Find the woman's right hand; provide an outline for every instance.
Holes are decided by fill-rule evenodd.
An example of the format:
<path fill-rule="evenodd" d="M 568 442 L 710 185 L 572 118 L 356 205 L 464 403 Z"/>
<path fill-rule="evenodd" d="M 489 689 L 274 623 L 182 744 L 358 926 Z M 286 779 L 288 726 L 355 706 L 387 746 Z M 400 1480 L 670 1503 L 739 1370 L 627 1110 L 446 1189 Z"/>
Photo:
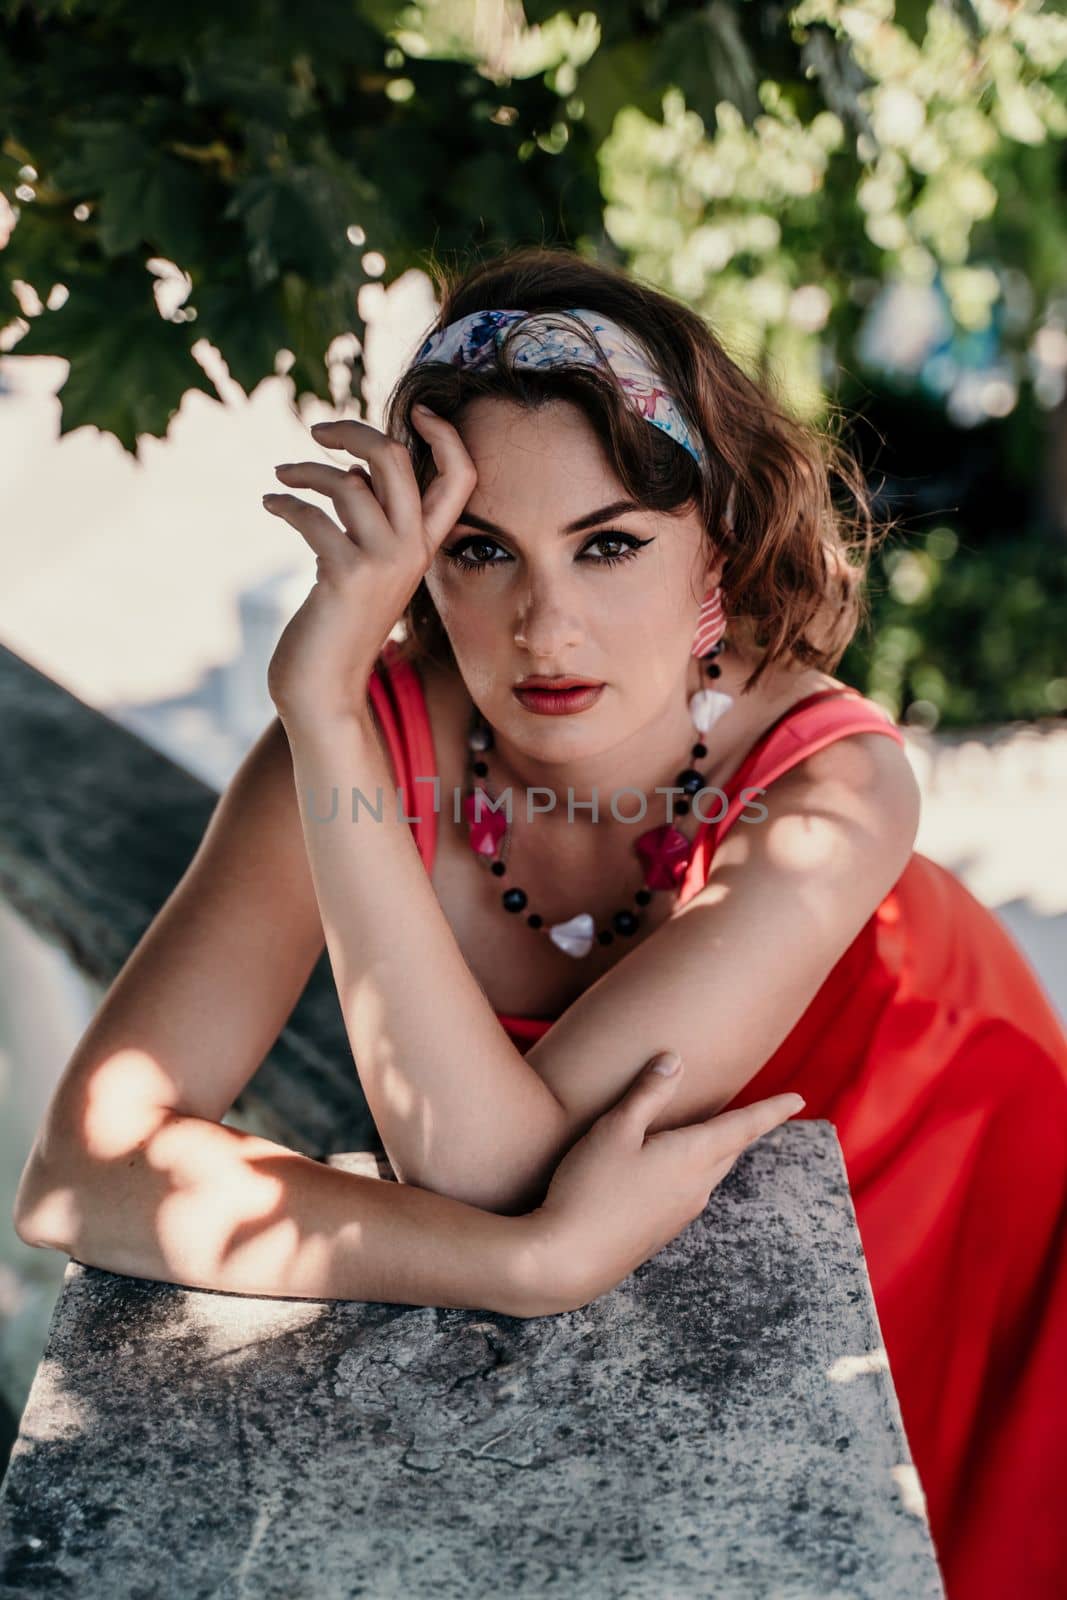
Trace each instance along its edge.
<path fill-rule="evenodd" d="M 684 1070 L 675 1052 L 653 1056 L 615 1105 L 602 1115 L 559 1163 L 541 1206 L 534 1214 L 555 1300 L 557 1291 L 561 1309 L 576 1309 L 611 1289 L 679 1233 L 702 1212 L 712 1192 L 748 1145 L 799 1111 L 806 1104 L 800 1094 L 784 1093 L 684 1126 L 648 1134 L 647 1127 L 673 1098 Z M 658 1065 L 677 1062 L 672 1074 L 656 1070 Z"/>

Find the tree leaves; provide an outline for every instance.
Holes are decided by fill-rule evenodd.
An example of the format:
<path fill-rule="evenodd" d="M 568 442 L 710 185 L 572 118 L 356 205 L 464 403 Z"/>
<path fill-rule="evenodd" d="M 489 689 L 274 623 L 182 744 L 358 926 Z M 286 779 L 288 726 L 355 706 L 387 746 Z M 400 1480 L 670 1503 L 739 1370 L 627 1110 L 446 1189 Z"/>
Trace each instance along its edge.
<path fill-rule="evenodd" d="M 102 254 L 110 259 L 145 249 L 181 264 L 199 257 L 210 225 L 211 186 L 196 168 L 149 144 L 140 132 L 112 119 L 95 123 L 85 120 L 68 123 L 71 152 L 56 165 L 51 175 L 54 185 L 83 201 L 94 200 L 97 210 L 97 237 Z"/>
<path fill-rule="evenodd" d="M 72 275 L 68 283 L 69 296 L 63 306 L 31 319 L 29 330 L 16 347 L 20 355 L 59 354 L 69 359 L 69 375 L 60 388 L 62 435 L 89 423 L 114 434 L 127 450 L 134 452 L 139 434 L 163 435 L 185 392 L 193 388 L 215 397 L 216 390 L 190 352 L 189 325 L 163 321 L 156 307 L 149 273 L 126 261 L 104 275 Z"/>
<path fill-rule="evenodd" d="M 249 278 L 255 289 L 277 280 L 283 270 L 293 271 L 314 286 L 325 287 L 351 271 L 352 248 L 345 235 L 345 226 L 360 219 L 365 228 L 368 208 L 375 206 L 376 194 L 350 167 L 347 172 L 325 165 L 287 165 L 280 168 L 255 173 L 239 182 L 222 216 L 241 222 L 248 244 L 247 259 Z"/>
<path fill-rule="evenodd" d="M 62 405 L 129 441 L 173 415 L 186 382 L 204 387 L 188 348 L 195 334 L 216 344 L 246 391 L 273 372 L 278 349 L 291 349 L 296 389 L 325 394 L 325 348 L 343 330 L 364 337 L 357 307 L 366 251 L 385 255 L 387 283 L 430 250 L 463 255 L 473 244 L 560 239 L 637 269 L 786 364 L 807 397 L 818 393 L 813 347 L 823 334 L 794 320 L 813 313 L 812 284 L 826 286 L 830 307 L 825 337 L 846 354 L 858 318 L 850 283 L 968 263 L 970 251 L 1051 289 L 1062 244 L 1059 167 L 1044 138 L 1067 129 L 1058 20 L 1034 6 L 981 21 L 971 0 L 798 0 L 574 0 L 525 0 L 526 30 L 502 0 L 497 27 L 490 13 L 388 0 L 304 0 L 295 8 L 270 0 L 194 0 L 162 12 L 121 0 L 8 0 L 0 46 L 0 88 L 7 106 L 0 188 L 19 217 L 0 262 L 7 316 L 19 278 L 45 298 L 56 281 L 89 295 L 90 319 L 48 312 L 14 350 L 55 349 L 73 361 Z M 163 323 L 153 307 L 145 262 L 160 256 L 190 276 L 196 323 Z M 996 216 L 975 206 L 992 182 L 1005 203 Z M 108 355 L 99 359 L 85 349 L 90 324 Z M 1022 178 L 1038 185 L 1023 208 L 1015 201 Z M 117 391 L 149 382 L 142 406 Z M 100 324 L 106 308 L 130 338 Z"/>

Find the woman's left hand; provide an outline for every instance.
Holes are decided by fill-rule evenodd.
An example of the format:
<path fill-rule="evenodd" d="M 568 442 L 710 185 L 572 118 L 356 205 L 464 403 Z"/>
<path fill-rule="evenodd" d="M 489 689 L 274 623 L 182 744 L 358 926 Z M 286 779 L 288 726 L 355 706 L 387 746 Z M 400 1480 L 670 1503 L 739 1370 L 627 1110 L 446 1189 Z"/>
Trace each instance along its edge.
<path fill-rule="evenodd" d="M 368 682 L 378 654 L 478 482 L 477 471 L 455 426 L 433 413 L 414 410 L 411 418 L 431 448 L 438 471 L 421 499 L 407 447 L 367 423 L 351 420 L 315 424 L 311 430 L 316 442 L 366 460 L 371 471 L 357 465 L 345 470 L 327 463 L 305 462 L 276 467 L 276 474 L 284 484 L 319 491 L 332 499 L 340 526 L 323 510 L 291 494 L 264 495 L 264 507 L 292 524 L 317 556 L 315 584 L 282 633 L 268 668 L 268 691 L 285 725 L 364 714 Z"/>

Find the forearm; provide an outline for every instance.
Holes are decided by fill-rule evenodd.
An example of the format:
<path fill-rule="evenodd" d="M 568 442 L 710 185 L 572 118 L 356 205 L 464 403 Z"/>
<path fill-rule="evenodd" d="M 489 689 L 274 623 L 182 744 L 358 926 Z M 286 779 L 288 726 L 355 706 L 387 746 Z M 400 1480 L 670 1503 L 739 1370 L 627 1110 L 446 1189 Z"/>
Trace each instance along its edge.
<path fill-rule="evenodd" d="M 565 1307 L 560 1285 L 533 1217 L 502 1217 L 419 1188 L 366 1178 L 333 1169 L 264 1139 L 204 1119 L 168 1112 L 135 1147 L 106 1162 L 67 1148 L 50 1159 L 36 1153 L 25 1171 L 16 1204 L 16 1227 L 27 1242 L 63 1250 L 83 1263 L 138 1277 L 230 1292 L 316 1299 L 377 1300 L 408 1304 L 485 1309 L 516 1316 L 543 1315 Z"/>
<path fill-rule="evenodd" d="M 524 1208 L 536 1202 L 558 1159 L 577 1135 L 558 1099 L 510 1041 L 464 958 L 436 896 L 402 812 L 372 724 L 356 719 L 302 728 L 289 733 L 295 780 L 310 866 L 347 1033 L 364 1092 L 397 1177 L 473 1202 Z M 353 815 L 353 790 L 382 813 L 380 820 L 361 804 Z M 429 784 L 417 803 L 433 804 Z"/>

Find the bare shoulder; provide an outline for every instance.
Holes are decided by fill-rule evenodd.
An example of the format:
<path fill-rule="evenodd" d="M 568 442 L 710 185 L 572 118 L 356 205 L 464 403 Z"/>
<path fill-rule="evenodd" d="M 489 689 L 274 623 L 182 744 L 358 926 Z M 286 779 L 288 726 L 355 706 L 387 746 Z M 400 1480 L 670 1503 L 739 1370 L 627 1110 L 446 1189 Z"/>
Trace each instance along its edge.
<path fill-rule="evenodd" d="M 773 857 L 799 867 L 818 864 L 829 880 L 851 878 L 856 888 L 869 879 L 868 896 L 878 895 L 896 880 L 912 852 L 921 814 L 921 791 L 906 750 L 895 738 L 874 731 L 845 734 L 800 760 L 759 795 L 767 828 L 733 827 L 716 850 L 709 884 L 740 864 Z"/>
<path fill-rule="evenodd" d="M 776 782 L 796 793 L 823 783 L 854 789 L 872 796 L 894 811 L 913 808 L 917 825 L 920 790 L 906 748 L 892 733 L 872 732 L 843 734 L 796 764 Z M 857 694 L 855 687 L 820 670 L 804 674 L 790 694 L 791 703 L 823 690 L 834 689 Z"/>
<path fill-rule="evenodd" d="M 905 746 L 889 733 L 867 731 L 843 734 L 802 760 L 785 775 L 784 781 L 799 775 L 808 782 L 830 779 L 889 789 L 919 789 L 912 765 Z"/>
<path fill-rule="evenodd" d="M 920 790 L 906 747 L 888 731 L 892 725 L 887 722 L 887 732 L 860 732 L 843 734 L 801 760 L 777 779 L 761 798 L 767 802 L 772 794 L 788 810 L 818 810 L 821 806 L 851 794 L 866 823 L 878 822 L 878 832 L 891 846 L 894 839 L 914 838 L 920 813 Z M 810 695 L 831 689 L 857 693 L 855 687 L 823 671 L 807 671 L 791 679 L 775 680 L 771 693 L 771 720 L 776 719 L 783 704 L 788 709 Z M 737 829 L 723 841 L 723 850 Z"/>

